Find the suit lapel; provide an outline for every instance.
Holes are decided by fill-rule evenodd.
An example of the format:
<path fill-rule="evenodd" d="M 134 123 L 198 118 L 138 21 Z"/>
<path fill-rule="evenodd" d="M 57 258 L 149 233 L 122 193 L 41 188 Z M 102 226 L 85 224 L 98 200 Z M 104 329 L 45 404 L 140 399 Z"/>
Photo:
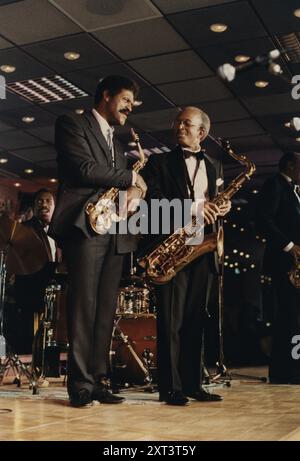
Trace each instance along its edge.
<path fill-rule="evenodd" d="M 208 186 L 209 198 L 210 200 L 215 197 L 216 193 L 216 172 L 215 168 L 212 163 L 205 154 L 204 158 L 207 174 L 208 182 Z"/>
<path fill-rule="evenodd" d="M 106 157 L 108 162 L 111 163 L 112 159 L 111 157 L 111 153 L 109 150 L 107 142 L 103 135 L 98 122 L 90 111 L 84 115 L 88 121 L 90 126 L 90 130 L 93 136 L 101 148 L 101 149 L 104 153 Z"/>
<path fill-rule="evenodd" d="M 185 176 L 186 167 L 182 151 L 180 147 L 178 147 L 170 153 L 169 158 L 168 166 L 169 170 L 176 182 L 181 194 L 184 199 L 189 199 L 188 189 Z"/>

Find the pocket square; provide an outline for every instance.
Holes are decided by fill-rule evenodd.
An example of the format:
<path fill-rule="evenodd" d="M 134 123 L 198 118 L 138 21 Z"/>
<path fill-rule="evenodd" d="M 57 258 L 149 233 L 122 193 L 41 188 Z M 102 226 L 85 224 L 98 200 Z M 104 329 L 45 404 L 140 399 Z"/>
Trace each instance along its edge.
<path fill-rule="evenodd" d="M 217 178 L 216 182 L 216 186 L 219 187 L 224 183 L 224 180 L 223 179 L 219 177 L 220 178 Z"/>

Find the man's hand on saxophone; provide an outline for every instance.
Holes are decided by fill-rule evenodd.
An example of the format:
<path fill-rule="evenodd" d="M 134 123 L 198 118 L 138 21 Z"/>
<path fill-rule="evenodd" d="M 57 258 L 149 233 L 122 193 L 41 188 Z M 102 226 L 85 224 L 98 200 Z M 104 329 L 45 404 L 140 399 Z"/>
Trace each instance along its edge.
<path fill-rule="evenodd" d="M 300 246 L 295 244 L 294 245 L 291 249 L 290 252 L 295 259 L 296 260 L 300 260 Z"/>
<path fill-rule="evenodd" d="M 208 225 L 212 224 L 217 220 L 218 216 L 224 216 L 230 211 L 231 207 L 231 202 L 232 201 L 228 200 L 227 201 L 222 204 L 222 205 L 218 206 L 214 203 L 209 201 L 205 201 L 204 204 L 204 210 L 203 208 L 204 218 L 205 224 L 209 224 Z"/>
<path fill-rule="evenodd" d="M 137 174 L 134 186 L 130 186 L 126 191 L 126 198 L 120 203 L 119 216 L 125 219 L 128 217 L 129 213 L 134 212 L 137 208 L 140 202 L 140 200 L 144 198 L 146 194 L 147 188 L 146 184 L 141 175 Z"/>

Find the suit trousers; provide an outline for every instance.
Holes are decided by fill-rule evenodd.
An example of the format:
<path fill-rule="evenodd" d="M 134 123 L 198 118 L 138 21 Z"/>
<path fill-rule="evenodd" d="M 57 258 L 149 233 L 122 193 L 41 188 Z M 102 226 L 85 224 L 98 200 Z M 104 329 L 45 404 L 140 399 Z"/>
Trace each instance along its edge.
<path fill-rule="evenodd" d="M 203 329 L 206 316 L 206 305 L 209 271 L 207 256 L 205 255 L 192 263 L 182 270 L 168 283 L 157 288 L 158 312 L 157 324 L 158 344 L 158 380 L 160 393 L 165 393 L 171 391 L 182 391 L 188 393 L 198 390 L 201 385 L 201 356 Z"/>
<path fill-rule="evenodd" d="M 118 289 L 122 271 L 123 256 L 115 253 L 115 236 L 109 235 L 98 235 L 89 239 L 79 234 L 65 242 L 63 249 L 67 264 L 69 280 L 69 286 L 67 300 L 67 314 L 69 343 L 68 366 L 68 389 L 69 395 L 78 392 L 81 388 L 85 388 L 92 392 L 94 387 L 101 379 L 109 375 L 109 355 L 112 333 L 117 302 Z"/>

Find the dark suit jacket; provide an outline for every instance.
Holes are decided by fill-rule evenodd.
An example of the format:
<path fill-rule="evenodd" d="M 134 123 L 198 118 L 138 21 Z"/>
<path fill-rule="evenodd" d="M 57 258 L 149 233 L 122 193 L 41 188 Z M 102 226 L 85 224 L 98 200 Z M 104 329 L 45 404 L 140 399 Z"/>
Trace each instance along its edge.
<path fill-rule="evenodd" d="M 45 289 L 53 277 L 56 265 L 52 258 L 52 256 L 49 241 L 42 225 L 36 217 L 33 218 L 23 223 L 23 225 L 30 227 L 34 230 L 41 240 L 48 256 L 48 261 L 41 270 L 32 274 L 24 276 L 16 276 L 15 281 L 15 296 L 17 304 L 19 307 L 29 312 L 35 312 L 42 311 L 44 306 L 44 301 Z"/>
<path fill-rule="evenodd" d="M 163 154 L 155 154 L 150 157 L 147 164 L 142 173 L 148 185 L 148 199 L 154 198 L 159 199 L 166 198 L 170 200 L 177 198 L 182 200 L 189 199 L 189 193 L 185 173 L 185 162 L 181 147 L 177 146 L 174 150 Z M 205 154 L 204 158 L 207 172 L 208 180 L 209 195 L 210 199 L 216 196 L 218 190 L 216 182 L 219 177 L 223 178 L 222 163 L 214 159 Z M 141 242 L 141 254 L 146 253 L 149 248 L 156 245 L 158 241 L 165 239 L 166 237 L 151 236 Z M 207 234 L 213 230 L 210 225 L 204 230 Z"/>
<path fill-rule="evenodd" d="M 88 238 L 96 235 L 90 228 L 85 211 L 86 204 L 91 201 L 95 202 L 104 191 L 112 187 L 116 187 L 125 190 L 132 184 L 132 172 L 127 169 L 127 160 L 119 143 L 115 141 L 115 152 L 116 166 L 113 168 L 111 155 L 108 146 L 97 121 L 91 112 L 81 115 L 65 115 L 58 118 L 56 123 L 55 142 L 57 153 L 59 181 L 59 190 L 55 209 L 48 233 L 61 243 L 74 232 L 74 228 L 78 229 Z M 124 253 L 135 250 L 136 238 L 130 235 L 119 235 L 116 240 L 118 253 Z"/>
<path fill-rule="evenodd" d="M 293 257 L 282 250 L 282 249 L 292 241 L 296 244 L 300 245 L 300 204 L 291 186 L 281 174 L 278 174 L 266 181 L 258 196 L 256 219 L 258 230 L 264 234 L 267 240 L 265 255 L 265 263 L 267 269 L 279 269 L 284 271 L 288 270 L 293 263 Z"/>

